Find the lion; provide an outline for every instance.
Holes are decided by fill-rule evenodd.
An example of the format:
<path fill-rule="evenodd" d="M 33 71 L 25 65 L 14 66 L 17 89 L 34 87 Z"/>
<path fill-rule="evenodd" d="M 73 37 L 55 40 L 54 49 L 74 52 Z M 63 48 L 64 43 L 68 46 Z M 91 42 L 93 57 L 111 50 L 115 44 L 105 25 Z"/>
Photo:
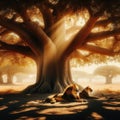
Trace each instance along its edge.
<path fill-rule="evenodd" d="M 84 88 L 79 94 L 80 98 L 85 99 L 94 98 L 96 98 L 89 95 L 93 92 L 93 89 L 90 87 L 88 86 Z"/>
<path fill-rule="evenodd" d="M 79 89 L 78 85 L 74 84 L 72 84 L 67 87 L 66 88 L 63 93 L 57 94 L 51 97 L 46 98 L 45 102 L 51 103 L 60 102 L 69 102 L 76 101 L 80 99 L 79 93 Z"/>
<path fill-rule="evenodd" d="M 79 86 L 76 84 L 72 84 L 67 87 L 66 88 L 63 93 L 56 94 L 51 97 L 46 98 L 44 102 L 47 103 L 45 102 L 49 103 L 64 102 L 86 102 L 85 98 L 86 99 L 93 98 L 93 99 L 97 97 L 94 97 L 90 96 L 90 93 L 94 90 L 92 88 L 88 86 L 86 87 L 80 92 Z"/>

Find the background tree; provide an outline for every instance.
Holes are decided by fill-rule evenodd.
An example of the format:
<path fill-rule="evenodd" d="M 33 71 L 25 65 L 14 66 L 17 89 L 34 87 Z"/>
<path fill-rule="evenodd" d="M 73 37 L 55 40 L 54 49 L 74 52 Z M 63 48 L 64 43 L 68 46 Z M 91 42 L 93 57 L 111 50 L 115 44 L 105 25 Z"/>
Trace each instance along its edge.
<path fill-rule="evenodd" d="M 12 51 L 13 56 L 15 52 L 22 54 L 31 58 L 36 62 L 37 70 L 37 83 L 27 88 L 24 92 L 52 92 L 61 91 L 68 85 L 73 82 L 71 78 L 69 67 L 70 60 L 77 49 L 80 54 L 76 56 L 83 58 L 82 59 L 85 64 L 86 56 L 91 56 L 95 54 L 98 54 L 112 56 L 118 56 L 115 58 L 119 58 L 120 46 L 119 48 L 120 40 L 120 0 L 115 0 L 114 2 L 105 0 L 83 0 L 85 1 L 79 0 L 30 0 L 28 3 L 28 0 L 16 0 L 12 1 L 6 0 L 0 0 L 0 26 L 1 24 L 0 31 L 0 47 L 1 51 Z M 88 54 L 87 55 L 82 52 L 87 50 Z M 97 60 L 96 57 L 92 57 L 95 61 Z M 101 61 L 103 57 L 99 57 Z M 106 58 L 109 59 L 109 57 Z"/>
<path fill-rule="evenodd" d="M 17 54 L 19 53 L 15 53 L 13 54 L 12 52 L 8 51 L 1 51 L 0 64 L 0 83 L 4 83 L 11 84 L 13 83 L 13 79 L 15 74 L 18 73 L 22 72 L 22 73 L 30 75 L 28 74 L 35 74 L 36 70 L 35 62 L 31 59 L 23 55 Z M 4 82 L 4 78 L 3 75 L 6 75 L 6 82 Z"/>
<path fill-rule="evenodd" d="M 120 74 L 120 67 L 114 66 L 101 66 L 97 68 L 96 69 L 94 72 L 95 75 L 100 75 L 105 77 L 106 79 L 106 84 L 111 84 L 112 83 L 112 79 L 116 76 Z"/>

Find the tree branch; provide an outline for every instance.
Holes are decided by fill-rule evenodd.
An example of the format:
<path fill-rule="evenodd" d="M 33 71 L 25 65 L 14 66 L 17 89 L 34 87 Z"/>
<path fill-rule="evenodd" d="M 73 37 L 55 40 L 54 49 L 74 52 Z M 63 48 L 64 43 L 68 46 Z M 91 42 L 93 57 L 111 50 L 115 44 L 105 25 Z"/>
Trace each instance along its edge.
<path fill-rule="evenodd" d="M 22 39 L 23 40 L 27 43 L 35 54 L 38 55 L 40 51 L 36 49 L 36 45 L 35 45 L 33 41 L 32 43 L 32 40 L 30 36 L 26 33 L 20 25 L 15 22 L 14 22 L 9 19 L 5 18 L 5 17 L 0 15 L 0 24 L 5 27 L 13 31 L 21 37 Z"/>
<path fill-rule="evenodd" d="M 102 26 L 103 27 L 111 23 L 115 24 L 113 23 L 117 22 L 116 23 L 120 22 L 120 17 L 112 17 L 114 18 L 110 18 L 106 20 L 103 20 L 96 22 L 93 28 Z M 74 26 L 70 28 L 66 31 L 66 34 L 70 34 L 74 31 L 76 31 L 80 29 L 80 27 L 76 25 L 77 26 Z"/>
<path fill-rule="evenodd" d="M 120 28 L 118 29 L 117 29 L 110 31 L 105 31 L 96 33 L 92 33 L 87 37 L 87 41 L 93 41 L 98 40 L 108 37 L 115 35 L 113 36 L 118 35 L 120 34 Z"/>
<path fill-rule="evenodd" d="M 87 41 L 87 39 L 86 39 L 91 31 L 91 30 L 96 22 L 98 18 L 99 17 L 90 17 L 86 24 L 76 35 L 69 45 L 66 49 L 64 53 L 64 57 L 70 56 L 68 55 L 70 54 L 77 48 L 78 44 L 80 48 L 80 45 L 82 47 Z"/>
<path fill-rule="evenodd" d="M 52 42 L 51 40 L 47 35 L 42 29 L 40 25 L 35 22 L 32 22 L 30 19 L 30 18 L 27 13 L 26 8 L 21 8 L 22 10 L 20 13 L 20 14 L 22 17 L 25 23 L 29 30 L 31 30 L 31 33 L 35 35 L 33 36 L 36 36 L 39 41 L 39 44 L 45 45 L 49 42 L 53 43 Z"/>
<path fill-rule="evenodd" d="M 80 49 L 88 50 L 89 51 L 94 53 L 98 53 L 104 55 L 112 56 L 119 53 L 120 52 L 114 52 L 113 50 L 109 50 L 105 48 L 102 48 L 97 46 L 85 44 L 82 48 L 80 45 Z"/>
<path fill-rule="evenodd" d="M 44 21 L 45 27 L 45 31 L 46 31 L 52 26 L 54 21 L 53 20 L 53 16 L 51 10 L 48 8 L 46 4 L 44 4 L 40 5 L 42 4 L 38 5 L 39 8 L 42 14 Z"/>
<path fill-rule="evenodd" d="M 35 56 L 29 47 L 25 46 L 15 45 L 6 44 L 5 42 L 0 41 L 0 49 L 3 50 L 7 50 L 17 52 L 19 53 L 27 56 L 35 59 Z"/>
<path fill-rule="evenodd" d="M 101 20 L 97 22 L 96 23 L 94 27 L 105 26 L 109 24 L 110 23 L 114 23 L 112 24 L 117 23 L 119 23 L 120 21 L 120 16 L 116 17 L 111 17 L 107 19 L 103 20 Z"/>

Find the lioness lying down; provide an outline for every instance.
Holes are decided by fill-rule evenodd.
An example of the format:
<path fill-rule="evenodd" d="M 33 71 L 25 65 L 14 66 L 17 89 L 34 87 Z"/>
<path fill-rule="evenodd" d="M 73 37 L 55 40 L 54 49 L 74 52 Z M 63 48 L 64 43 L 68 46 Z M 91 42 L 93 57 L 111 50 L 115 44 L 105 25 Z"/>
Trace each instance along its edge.
<path fill-rule="evenodd" d="M 88 86 L 85 88 L 80 92 L 79 88 L 76 84 L 72 84 L 70 85 L 65 89 L 63 93 L 57 94 L 51 97 L 46 98 L 44 102 L 50 103 L 63 102 L 74 102 L 77 101 L 75 102 L 79 101 L 83 101 L 83 99 L 91 98 L 90 95 L 90 94 L 93 90 L 89 87 Z"/>

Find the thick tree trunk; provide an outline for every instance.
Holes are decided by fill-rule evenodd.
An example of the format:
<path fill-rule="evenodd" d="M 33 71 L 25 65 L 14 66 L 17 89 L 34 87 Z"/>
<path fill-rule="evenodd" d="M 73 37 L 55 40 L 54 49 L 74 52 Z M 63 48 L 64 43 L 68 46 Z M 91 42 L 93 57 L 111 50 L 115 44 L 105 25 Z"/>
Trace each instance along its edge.
<path fill-rule="evenodd" d="M 69 66 L 68 61 L 66 61 L 62 59 L 58 59 L 58 54 L 56 54 L 57 50 L 55 46 L 50 43 L 48 43 L 45 47 L 44 45 L 44 49 L 40 57 L 36 60 L 37 66 L 37 80 L 36 84 L 33 85 L 24 90 L 25 93 L 34 93 L 32 92 L 38 93 L 36 92 L 42 93 L 46 93 L 59 92 L 63 91 L 63 90 L 68 84 L 72 83 L 72 80 L 70 80 Z"/>
<path fill-rule="evenodd" d="M 114 77 L 111 76 L 107 76 L 106 79 L 106 84 L 112 84 L 112 78 Z"/>
<path fill-rule="evenodd" d="M 35 92 L 36 94 L 37 92 L 42 93 L 47 93 L 58 92 L 62 92 L 65 87 L 69 84 L 73 82 L 69 81 L 69 75 L 67 72 L 65 76 L 64 71 L 66 70 L 62 69 L 64 68 L 59 66 L 62 65 L 60 62 L 58 63 L 59 62 L 55 63 L 51 63 L 46 66 L 47 70 L 46 72 L 42 73 L 39 79 L 35 85 L 33 85 L 26 90 L 28 91 L 24 90 L 29 93 Z M 56 65 L 59 64 L 61 65 Z"/>
<path fill-rule="evenodd" d="M 68 85 L 74 82 L 72 81 L 71 77 L 70 68 L 69 61 L 67 58 L 66 60 L 60 59 L 60 61 L 58 63 L 58 67 L 59 75 L 58 73 L 60 80 L 59 81 L 63 87 L 64 88 Z"/>
<path fill-rule="evenodd" d="M 34 87 L 31 89 L 34 89 L 34 92 L 45 93 L 58 92 L 62 92 L 66 86 L 74 82 L 71 79 L 69 71 L 70 71 L 69 68 L 69 66 L 67 62 L 60 61 L 54 60 L 52 60 L 52 61 L 45 65 L 45 70 L 46 68 L 45 72 L 43 69 L 44 72 L 42 72 L 40 79 L 35 85 L 35 90 Z"/>
<path fill-rule="evenodd" d="M 4 83 L 3 80 L 2 74 L 0 74 L 0 84 L 3 84 Z"/>
<path fill-rule="evenodd" d="M 46 57 L 44 57 L 42 66 L 41 67 L 39 63 L 38 66 L 37 65 L 39 71 L 38 72 L 38 76 L 37 74 L 38 79 L 36 83 L 37 84 L 35 84 L 31 86 L 24 90 L 26 91 L 23 92 L 28 93 L 34 93 L 32 92 L 38 93 L 36 92 L 41 93 L 51 93 L 62 92 L 66 86 L 74 82 L 71 80 L 71 76 L 69 64 L 69 61 L 59 60 L 55 59 L 57 58 L 57 55 L 53 57 L 52 56 L 51 60 L 49 59 L 48 58 L 46 62 Z M 41 72 L 40 69 L 40 68 L 42 68 Z"/>
<path fill-rule="evenodd" d="M 7 84 L 13 84 L 13 74 L 12 74 L 8 72 L 7 77 Z"/>

